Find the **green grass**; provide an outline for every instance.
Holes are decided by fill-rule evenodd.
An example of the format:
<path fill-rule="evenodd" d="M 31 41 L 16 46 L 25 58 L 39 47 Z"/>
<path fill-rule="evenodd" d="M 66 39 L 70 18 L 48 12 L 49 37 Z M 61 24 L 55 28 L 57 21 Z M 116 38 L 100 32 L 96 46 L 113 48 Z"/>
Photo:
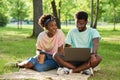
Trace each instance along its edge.
<path fill-rule="evenodd" d="M 13 71 L 12 69 L 8 70 L 4 69 L 4 65 L 9 62 L 16 62 L 18 60 L 25 59 L 34 55 L 35 53 L 35 47 L 36 39 L 28 38 L 32 33 L 32 29 L 28 27 L 28 28 L 25 27 L 24 29 L 20 29 L 18 30 L 17 28 L 13 27 L 3 27 L 1 28 L 0 29 L 0 65 L 1 63 L 0 68 L 0 74 L 4 74 L 10 72 L 10 70 Z"/>
<path fill-rule="evenodd" d="M 0 75 L 11 72 L 16 71 L 18 71 L 18 69 L 12 68 L 8 68 L 10 67 L 5 68 L 5 64 L 9 62 L 15 62 L 22 59 L 22 60 L 35 55 L 35 49 L 36 39 L 34 38 L 28 38 L 32 33 L 32 27 L 30 26 L 23 26 L 23 29 L 17 29 L 17 27 L 14 27 L 8 26 L 6 27 L 0 27 Z M 101 41 L 100 41 L 98 53 L 102 56 L 103 59 L 100 65 L 98 66 L 102 69 L 100 71 L 96 72 L 94 77 L 90 77 L 89 80 L 120 80 L 120 59 L 119 61 L 120 57 L 120 25 L 119 27 L 118 25 L 117 30 L 113 31 L 113 27 L 98 27 L 98 29 L 102 37 Z M 71 27 L 63 27 L 62 29 L 65 34 L 67 34 L 68 30 L 72 28 L 73 28 L 73 26 Z"/>
<path fill-rule="evenodd" d="M 89 80 L 120 80 L 120 76 L 119 78 L 120 74 L 120 27 L 117 27 L 117 30 L 113 31 L 112 27 L 104 28 L 100 28 L 102 27 L 98 28 L 99 31 L 102 37 L 101 41 L 100 41 L 98 53 L 101 55 L 103 60 L 102 61 L 99 66 L 100 66 L 101 70 L 97 72 L 96 72 L 94 77 L 90 77 Z"/>

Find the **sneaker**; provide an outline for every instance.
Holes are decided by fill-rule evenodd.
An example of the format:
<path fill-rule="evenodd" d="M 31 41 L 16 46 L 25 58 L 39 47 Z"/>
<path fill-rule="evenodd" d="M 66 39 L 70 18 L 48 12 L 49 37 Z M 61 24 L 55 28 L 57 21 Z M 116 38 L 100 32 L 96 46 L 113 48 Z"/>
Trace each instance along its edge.
<path fill-rule="evenodd" d="M 93 68 L 90 68 L 91 75 L 94 76 L 94 73 Z"/>
<path fill-rule="evenodd" d="M 61 68 L 60 66 L 57 70 L 57 74 L 60 75 L 67 74 L 71 74 L 72 73 L 72 69 L 69 69 L 65 67 Z"/>
<path fill-rule="evenodd" d="M 88 75 L 93 75 L 93 71 L 92 68 L 90 68 L 85 70 L 81 73 L 83 74 Z"/>
<path fill-rule="evenodd" d="M 23 61 L 19 63 L 17 63 L 17 64 L 19 68 L 24 68 L 24 65 L 28 63 L 28 61 L 26 60 L 24 61 Z"/>

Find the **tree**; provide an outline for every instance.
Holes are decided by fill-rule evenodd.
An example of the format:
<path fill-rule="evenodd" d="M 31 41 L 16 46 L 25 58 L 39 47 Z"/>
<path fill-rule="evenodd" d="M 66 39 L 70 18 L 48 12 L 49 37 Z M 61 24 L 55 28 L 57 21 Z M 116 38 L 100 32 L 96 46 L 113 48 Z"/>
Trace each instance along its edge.
<path fill-rule="evenodd" d="M 119 18 L 120 14 L 120 1 L 118 0 L 106 0 L 102 1 L 101 5 L 103 5 L 99 7 L 102 9 L 102 20 L 109 23 L 113 23 L 114 27 L 113 25 L 113 30 L 116 30 L 116 24 L 120 22 L 120 16 Z"/>
<path fill-rule="evenodd" d="M 64 22 L 65 22 L 66 26 L 69 24 L 75 23 L 73 22 L 74 18 L 74 14 L 78 11 L 84 11 L 89 12 L 90 10 L 88 9 L 90 9 L 88 5 L 89 1 L 90 0 L 69 0 L 69 2 L 66 0 L 61 0 L 61 21 Z"/>
<path fill-rule="evenodd" d="M 90 3 L 91 7 L 91 20 L 90 27 L 93 27 L 93 0 L 91 0 L 91 5 Z"/>
<path fill-rule="evenodd" d="M 91 0 L 91 22 L 90 26 L 94 28 L 97 28 L 97 21 L 98 17 L 99 5 L 99 0 L 96 1 L 96 12 L 94 9 L 94 0 Z M 95 19 L 93 18 L 94 16 L 95 14 Z"/>
<path fill-rule="evenodd" d="M 2 27 L 6 26 L 6 25 L 8 22 L 8 17 L 1 13 L 0 14 L 0 27 Z"/>
<path fill-rule="evenodd" d="M 98 15 L 99 9 L 99 0 L 97 0 L 96 5 L 96 12 L 95 17 L 96 15 L 95 19 L 95 21 L 93 27 L 94 28 L 98 27 L 97 26 Z"/>
<path fill-rule="evenodd" d="M 53 14 L 53 15 L 57 13 L 57 17 L 58 17 L 60 21 L 60 26 L 62 22 L 64 24 L 65 23 L 67 27 L 67 24 L 72 23 L 73 23 L 74 17 L 75 12 L 82 10 L 81 11 L 83 10 L 89 12 L 90 10 L 89 11 L 90 7 L 88 6 L 89 4 L 89 0 L 69 0 L 69 2 L 66 0 L 43 0 L 43 12 L 45 13 L 49 13 Z M 54 10 L 57 9 L 55 10 L 57 11 L 53 11 L 53 9 L 52 5 L 55 6 L 54 7 Z M 54 5 L 53 4 L 53 3 L 52 4 L 50 3 L 53 2 L 55 2 L 54 3 Z"/>
<path fill-rule="evenodd" d="M 55 0 L 53 0 L 51 3 L 53 12 L 53 16 L 54 15 L 56 19 L 57 26 L 60 30 L 60 11 L 59 9 L 59 13 L 56 8 Z M 60 1 L 59 3 L 61 3 Z"/>
<path fill-rule="evenodd" d="M 18 30 L 21 26 L 22 29 L 22 21 L 25 20 L 26 17 L 27 19 L 28 15 L 29 9 L 28 11 L 29 6 L 27 6 L 25 2 L 23 1 L 25 0 L 13 0 L 15 1 L 10 1 L 10 2 L 12 5 L 11 10 L 14 10 L 10 12 L 12 13 L 11 14 L 12 18 L 16 19 L 18 23 Z"/>
<path fill-rule="evenodd" d="M 9 13 L 8 15 L 9 11 L 8 13 L 9 9 L 7 5 L 10 3 L 6 0 L 0 0 L 0 28 L 2 25 L 2 27 L 6 26 L 6 25 L 8 22 L 8 17 Z"/>
<path fill-rule="evenodd" d="M 112 5 L 110 6 L 113 6 L 113 16 L 114 28 L 113 30 L 117 30 L 116 29 L 117 18 L 116 20 L 117 13 L 116 15 L 117 11 L 117 9 L 116 11 L 119 1 L 120 0 L 111 0 L 112 3 L 108 2 Z"/>
<path fill-rule="evenodd" d="M 38 20 L 43 13 L 42 4 L 42 0 L 33 0 L 33 16 L 34 14 L 33 20 L 34 24 L 33 22 L 33 32 L 32 37 L 37 37 L 39 33 L 43 31 L 43 28 L 38 25 Z"/>

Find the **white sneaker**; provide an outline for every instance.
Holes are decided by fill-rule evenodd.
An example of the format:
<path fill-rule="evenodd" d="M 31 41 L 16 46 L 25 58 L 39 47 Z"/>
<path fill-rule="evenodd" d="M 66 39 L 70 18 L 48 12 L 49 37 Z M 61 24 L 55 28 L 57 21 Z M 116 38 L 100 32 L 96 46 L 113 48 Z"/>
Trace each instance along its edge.
<path fill-rule="evenodd" d="M 60 75 L 67 74 L 71 74 L 72 73 L 72 69 L 69 69 L 65 67 L 61 68 L 60 66 L 57 70 L 57 74 Z"/>
<path fill-rule="evenodd" d="M 22 66 L 28 63 L 28 61 L 26 60 L 17 64 L 19 65 L 17 66 Z"/>
<path fill-rule="evenodd" d="M 93 68 L 89 68 L 92 76 L 94 76 L 94 73 Z"/>
<path fill-rule="evenodd" d="M 84 70 L 82 73 L 82 74 L 91 75 L 93 76 L 94 75 L 93 72 L 92 68 L 91 68 Z"/>

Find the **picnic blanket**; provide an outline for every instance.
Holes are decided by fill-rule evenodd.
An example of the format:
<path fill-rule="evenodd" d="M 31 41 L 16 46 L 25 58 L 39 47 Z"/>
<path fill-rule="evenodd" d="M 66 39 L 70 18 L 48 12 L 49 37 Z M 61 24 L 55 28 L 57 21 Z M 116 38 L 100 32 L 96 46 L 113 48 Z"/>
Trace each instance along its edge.
<path fill-rule="evenodd" d="M 43 72 L 39 72 L 29 69 L 21 69 L 17 72 L 10 73 L 3 75 L 0 76 L 0 80 L 2 79 L 7 80 L 5 79 L 14 80 L 87 80 L 90 76 L 91 75 L 86 75 L 79 73 L 74 73 L 67 75 L 58 75 L 56 74 L 56 70 L 55 69 L 53 70 Z"/>

